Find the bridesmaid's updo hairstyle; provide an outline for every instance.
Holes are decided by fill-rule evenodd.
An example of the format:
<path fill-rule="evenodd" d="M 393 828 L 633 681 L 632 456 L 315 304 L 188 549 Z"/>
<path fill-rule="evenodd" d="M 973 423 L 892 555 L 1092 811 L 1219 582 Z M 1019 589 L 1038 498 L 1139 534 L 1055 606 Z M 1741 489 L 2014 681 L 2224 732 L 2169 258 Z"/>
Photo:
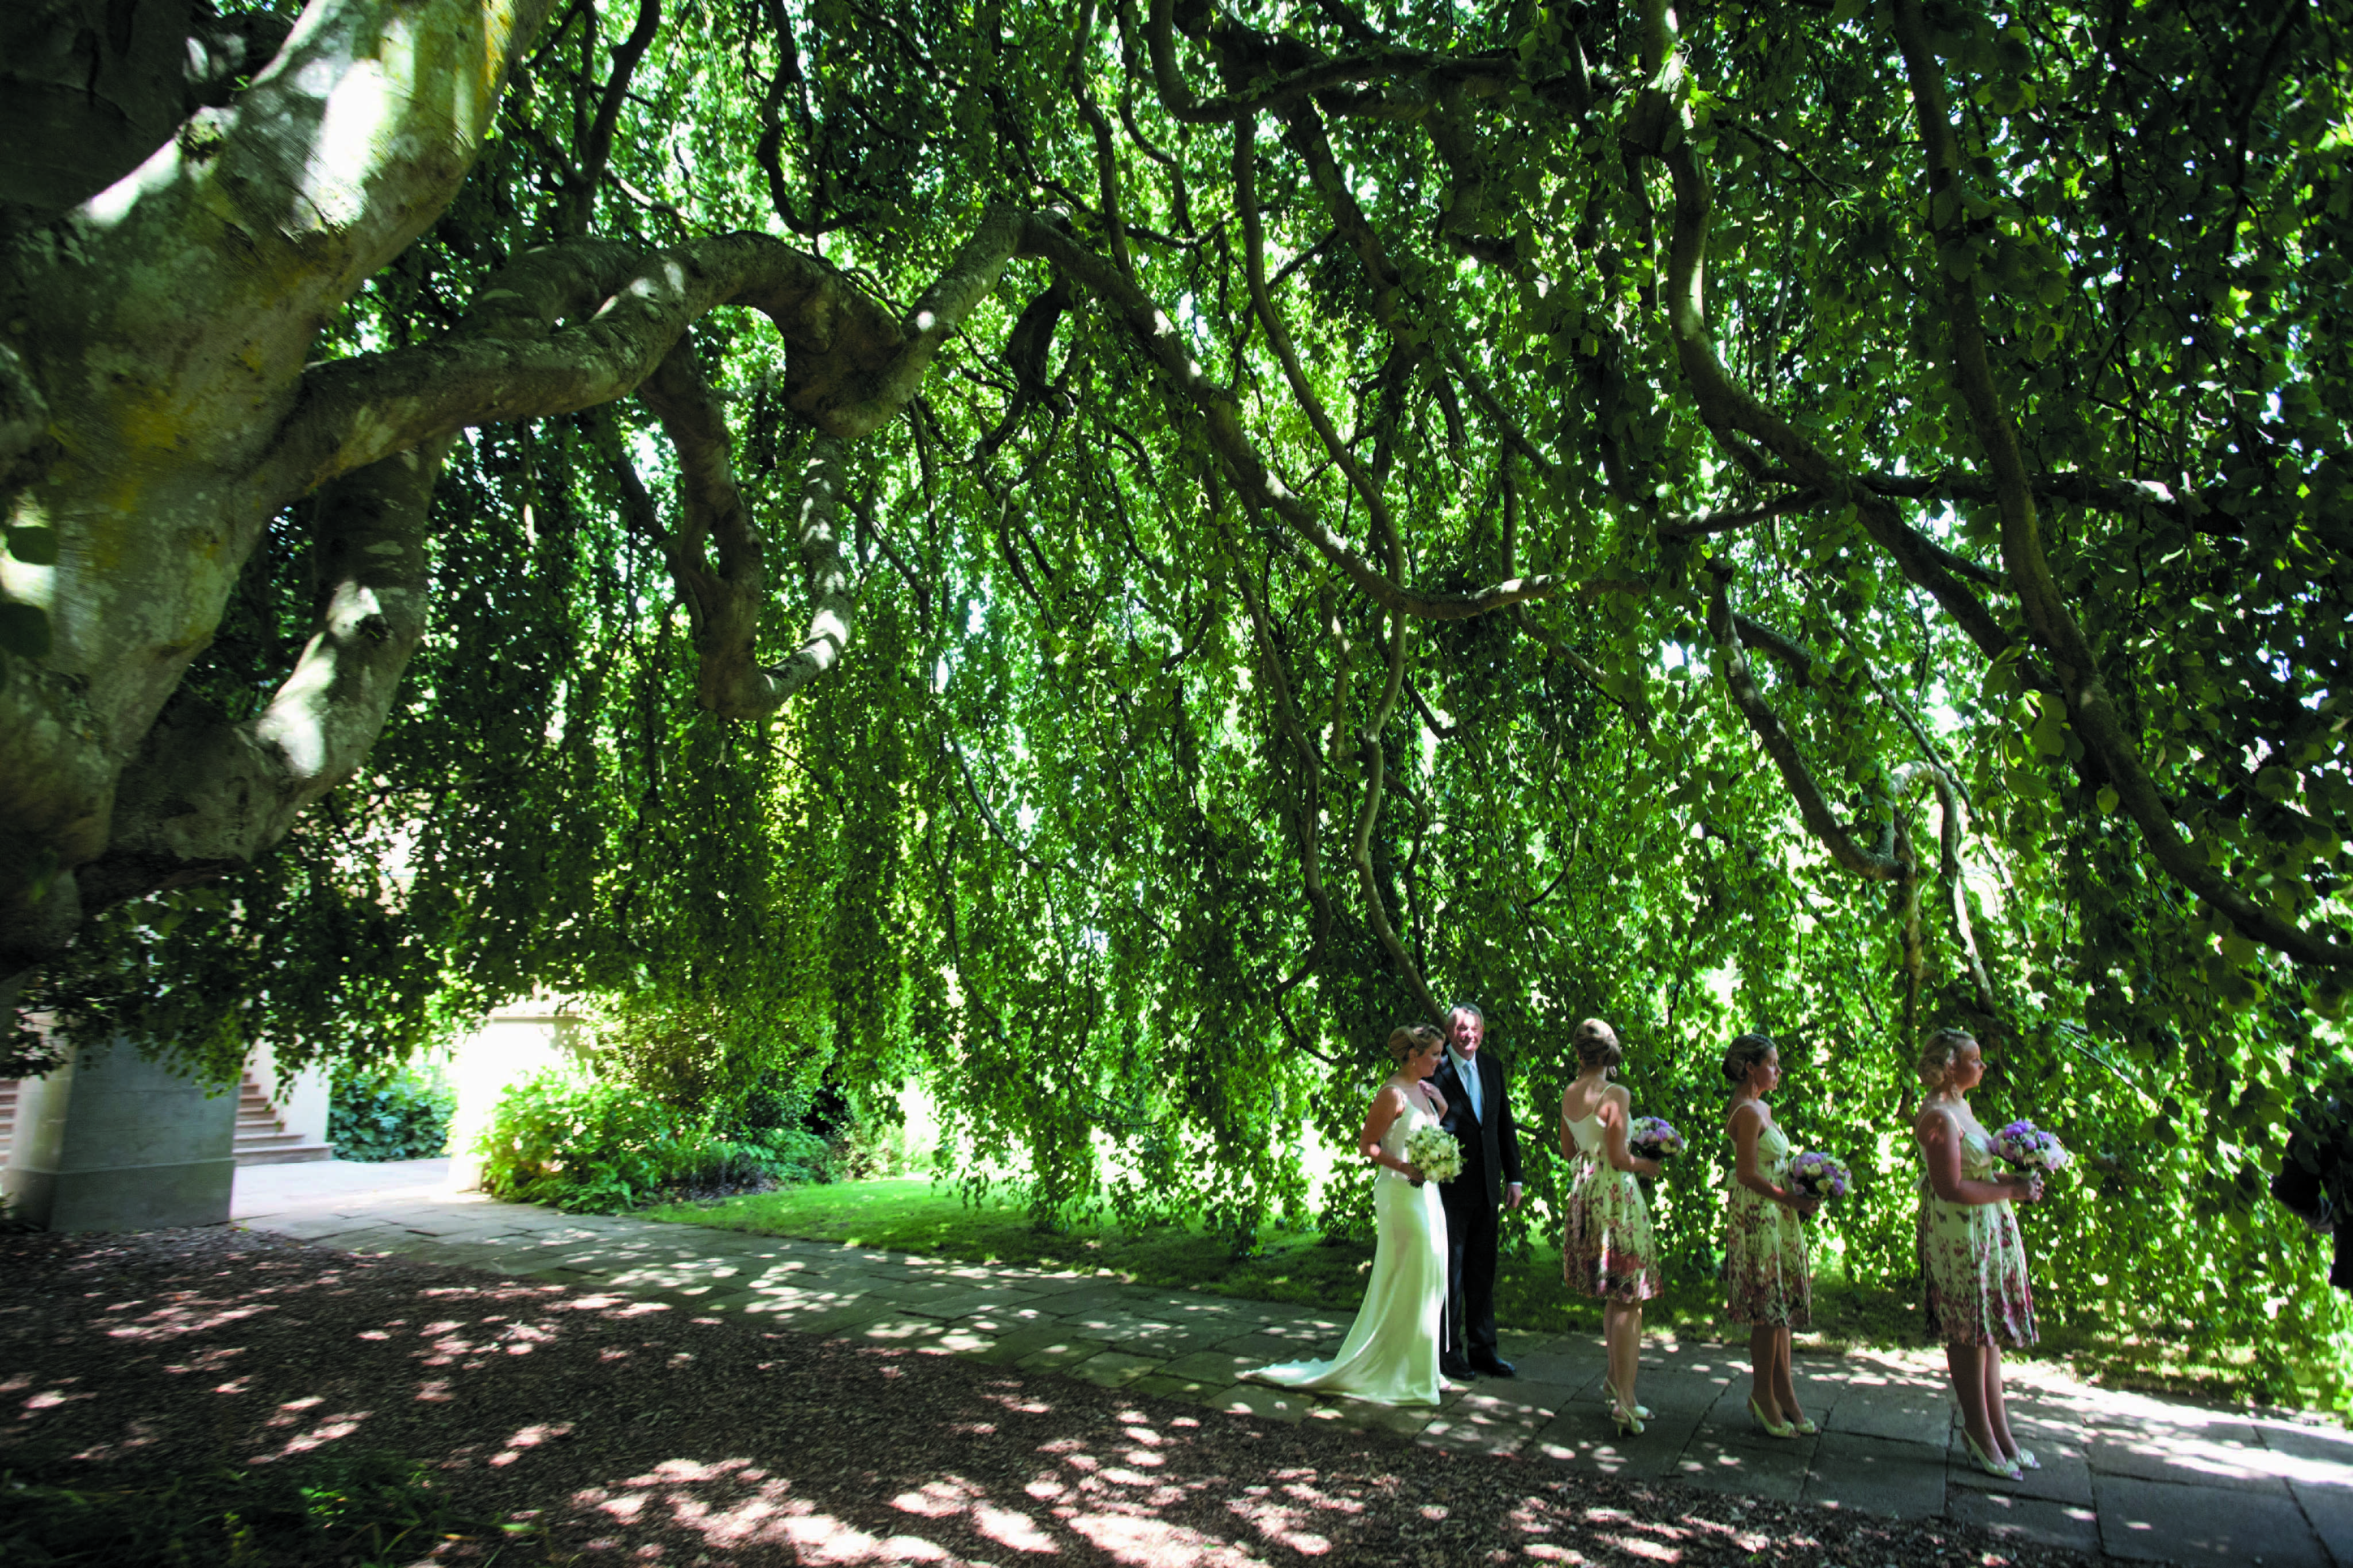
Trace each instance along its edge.
<path fill-rule="evenodd" d="M 1443 1037 L 1434 1026 L 1425 1023 L 1394 1028 L 1386 1042 L 1388 1052 L 1394 1063 L 1401 1067 L 1409 1058 L 1428 1049 L 1443 1044 Z"/>
<path fill-rule="evenodd" d="M 1623 1061 L 1623 1049 L 1610 1026 L 1597 1018 L 1589 1018 L 1579 1023 L 1573 1033 L 1571 1045 L 1581 1068 L 1615 1068 Z"/>
<path fill-rule="evenodd" d="M 1744 1084 L 1754 1068 L 1764 1061 L 1767 1056 L 1778 1049 L 1777 1043 L 1769 1037 L 1757 1033 L 1746 1033 L 1736 1038 L 1726 1049 L 1721 1062 L 1721 1069 L 1725 1079 L 1736 1087 Z"/>
<path fill-rule="evenodd" d="M 1940 1089 L 1950 1071 L 1961 1047 L 1977 1043 L 1974 1036 L 1967 1031 L 1951 1027 L 1935 1030 L 1924 1041 L 1915 1061 L 1915 1068 L 1924 1084 L 1932 1090 Z"/>

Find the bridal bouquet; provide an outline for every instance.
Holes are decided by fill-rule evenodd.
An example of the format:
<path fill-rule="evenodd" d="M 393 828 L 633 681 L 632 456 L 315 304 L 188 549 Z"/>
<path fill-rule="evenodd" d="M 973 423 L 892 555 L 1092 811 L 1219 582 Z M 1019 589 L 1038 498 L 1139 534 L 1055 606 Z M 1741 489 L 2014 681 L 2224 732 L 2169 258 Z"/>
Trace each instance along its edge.
<path fill-rule="evenodd" d="M 2037 1129 L 2031 1121 L 2021 1119 L 2001 1128 L 1992 1138 L 1993 1151 L 1999 1157 L 2020 1169 L 2052 1173 L 2067 1168 L 2072 1163 L 2072 1157 L 2053 1134 Z"/>
<path fill-rule="evenodd" d="M 1409 1134 L 1405 1143 L 1404 1159 L 1419 1170 L 1427 1180 L 1442 1183 L 1453 1180 L 1461 1174 L 1462 1164 L 1461 1148 L 1455 1138 L 1441 1128 L 1429 1124 Z"/>
<path fill-rule="evenodd" d="M 1653 1159 L 1680 1154 L 1686 1150 L 1686 1142 L 1683 1135 L 1662 1118 L 1645 1116 L 1633 1119 L 1629 1127 L 1628 1142 L 1631 1152 L 1641 1157 Z"/>
<path fill-rule="evenodd" d="M 1789 1170 L 1791 1184 L 1807 1195 L 1826 1199 L 1843 1197 L 1851 1187 L 1851 1175 L 1847 1167 L 1820 1152 L 1809 1151 L 1799 1154 L 1790 1161 Z"/>

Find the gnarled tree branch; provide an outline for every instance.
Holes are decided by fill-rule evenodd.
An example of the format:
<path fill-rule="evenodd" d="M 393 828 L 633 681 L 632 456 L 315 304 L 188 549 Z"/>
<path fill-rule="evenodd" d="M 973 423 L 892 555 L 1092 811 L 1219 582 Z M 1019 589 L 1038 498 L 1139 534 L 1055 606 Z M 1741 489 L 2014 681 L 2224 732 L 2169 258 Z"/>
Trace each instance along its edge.
<path fill-rule="evenodd" d="M 2161 868 L 2222 913 L 2244 936 L 2301 962 L 2353 969 L 2353 946 L 2304 929 L 2255 903 L 2221 873 L 2213 858 L 2186 837 L 2150 778 L 2091 645 L 2053 579 L 2042 542 L 2031 475 L 1994 384 L 1976 293 L 1976 267 L 1967 253 L 1968 223 L 1960 186 L 1961 151 L 1951 123 L 1943 79 L 1917 0 L 1894 0 L 1894 31 L 1909 77 L 1927 170 L 1928 210 L 1944 277 L 1951 354 L 1949 372 L 1992 469 L 2001 525 L 2003 560 L 2031 637 L 2052 659 L 2052 672 L 2075 732 L 2101 764 L 2125 811 L 2137 826 Z"/>

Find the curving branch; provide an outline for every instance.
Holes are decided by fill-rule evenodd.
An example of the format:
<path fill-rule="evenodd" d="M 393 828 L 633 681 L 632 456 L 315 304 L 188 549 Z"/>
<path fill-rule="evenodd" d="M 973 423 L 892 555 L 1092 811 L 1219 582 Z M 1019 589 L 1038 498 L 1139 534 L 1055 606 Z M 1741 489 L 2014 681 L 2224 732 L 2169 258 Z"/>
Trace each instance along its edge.
<path fill-rule="evenodd" d="M 599 92 L 596 113 L 578 146 L 578 163 L 568 173 L 557 205 L 557 231 L 571 236 L 586 230 L 591 216 L 596 189 L 606 174 L 620 110 L 636 68 L 659 31 L 661 19 L 660 0 L 640 0 L 634 29 L 612 53 L 610 75 Z M 593 28 L 594 11 L 587 14 Z"/>
<path fill-rule="evenodd" d="M 1263 233 L 1255 191 L 1255 124 L 1246 121 L 1236 125 L 1233 157 L 1235 200 L 1243 226 L 1245 273 L 1253 308 L 1299 406 L 1333 462 L 1364 502 L 1372 521 L 1374 537 L 1390 544 L 1390 571 L 1399 570 L 1401 551 L 1381 486 L 1357 461 L 1306 375 L 1285 323 L 1272 303 L 1265 271 Z"/>
<path fill-rule="evenodd" d="M 1962 582 L 1968 565 L 1904 521 L 1892 505 L 1734 379 L 1716 355 L 1705 305 L 1704 268 L 1712 203 L 1706 176 L 1689 134 L 1691 115 L 1678 96 L 1683 68 L 1675 42 L 1671 0 L 1646 0 L 1642 68 L 1650 79 L 1639 94 L 1623 134 L 1631 155 L 1659 159 L 1669 170 L 1674 196 L 1666 284 L 1661 298 L 1680 364 L 1704 420 L 1728 453 L 1745 452 L 1744 439 L 1756 442 L 1786 466 L 1791 480 L 1833 505 L 1852 507 L 1866 533 L 1891 556 L 1906 577 L 1926 590 L 1989 658 L 2010 648 L 2012 639 L 1982 601 Z"/>
<path fill-rule="evenodd" d="M 1880 847 L 1865 848 L 1839 820 L 1789 733 L 1757 687 L 1729 605 L 1728 585 L 1733 571 L 1724 563 L 1709 563 L 1715 584 L 1709 601 L 1708 628 L 1717 648 L 1718 672 L 1729 697 L 1780 773 L 1806 826 L 1844 870 L 1875 879 L 1893 879 L 1906 873 L 1907 863 L 1897 856 L 1895 844 L 1884 834 Z"/>
<path fill-rule="evenodd" d="M 1208 124 L 1243 121 L 1263 111 L 1284 109 L 1335 89 L 1366 83 L 1440 77 L 1454 81 L 1480 81 L 1499 89 L 1518 79 L 1521 68 L 1515 51 L 1493 50 L 1453 58 L 1393 47 L 1373 47 L 1347 57 L 1321 60 L 1275 75 L 1248 89 L 1202 100 L 1185 80 L 1175 56 L 1173 0 L 1153 0 L 1144 28 L 1155 82 L 1164 110 L 1181 123 Z M 1121 21 L 1131 32 L 1135 25 L 1132 0 L 1124 0 Z"/>
<path fill-rule="evenodd" d="M 335 476 L 467 426 L 565 414 L 628 395 L 654 370 L 694 321 L 724 304 L 754 309 L 769 317 L 788 347 L 786 404 L 820 428 L 848 440 L 863 437 L 898 415 L 916 390 L 938 349 L 994 285 L 1021 231 L 1023 215 L 1010 208 L 991 210 L 930 289 L 898 321 L 838 268 L 762 234 L 712 236 L 670 250 L 635 250 L 610 241 L 574 240 L 535 253 L 490 281 L 478 310 L 441 340 L 418 347 L 330 362 L 304 373 L 301 399 L 254 476 L 269 504 L 281 505 Z"/>
<path fill-rule="evenodd" d="M 1687 539 L 1736 531 L 1758 522 L 1811 507 L 1819 502 L 1820 497 L 1809 489 L 1788 492 L 1757 506 L 1688 518 L 1665 520 L 1657 526 L 1656 532 L 1663 539 Z"/>
<path fill-rule="evenodd" d="M 699 372 L 691 338 L 683 338 L 638 391 L 672 441 L 680 468 L 682 526 L 662 543 L 670 572 L 689 606 L 698 657 L 697 696 L 702 707 L 728 718 L 755 718 L 772 711 L 836 663 L 849 643 L 856 611 L 850 563 L 841 546 L 839 526 L 843 457 L 840 439 L 821 430 L 814 435 L 803 464 L 798 503 L 798 544 L 812 611 L 810 634 L 789 658 L 765 667 L 757 662 L 757 642 L 767 598 L 762 538 L 736 480 L 724 411 Z M 705 542 L 716 548 L 715 571 Z"/>
<path fill-rule="evenodd" d="M 248 864 L 280 840 L 301 813 L 353 774 L 382 731 L 402 674 L 424 635 L 429 604 L 430 496 L 449 443 L 445 439 L 385 459 L 330 486 L 315 501 L 312 534 L 325 577 L 314 631 L 290 675 L 257 715 L 237 723 L 185 691 L 174 696 L 147 732 L 117 787 L 110 836 L 103 853 L 53 886 L 86 910 L 206 879 Z"/>
<path fill-rule="evenodd" d="M 1080 245 L 1056 223 L 1033 216 L 1020 231 L 1019 254 L 1048 261 L 1109 306 L 1144 353 L 1160 369 L 1176 395 L 1191 405 L 1201 430 L 1228 476 L 1249 504 L 1272 514 L 1325 557 L 1356 588 L 1386 610 L 1425 619 L 1467 619 L 1563 592 L 1567 581 L 1554 575 L 1511 579 L 1467 595 L 1416 595 L 1401 587 L 1335 536 L 1306 501 L 1273 475 L 1243 430 L 1239 403 L 1230 389 L 1211 382 L 1166 311 L 1107 263 Z"/>
<path fill-rule="evenodd" d="M 1770 627 L 1744 616 L 1734 614 L 1732 622 L 1744 645 L 1769 653 L 1788 669 L 1794 684 L 1801 688 L 1811 686 L 1814 661 L 1811 655 L 1800 645 Z"/>
<path fill-rule="evenodd" d="M 1408 621 L 1403 612 L 1390 611 L 1391 634 L 1386 685 L 1357 749 L 1364 760 L 1366 781 L 1351 845 L 1351 858 L 1356 869 L 1369 924 L 1432 1022 L 1441 1021 L 1445 1015 L 1388 916 L 1371 855 L 1371 837 L 1378 819 L 1386 778 L 1385 748 L 1381 740 L 1403 689 Z"/>
<path fill-rule="evenodd" d="M 1894 0 L 1892 24 L 1911 86 L 1927 173 L 1929 222 L 1945 281 L 1951 375 L 1992 469 L 2000 520 L 2003 560 L 2032 640 L 2047 653 L 2073 731 L 2101 764 L 2125 811 L 2141 831 L 2161 868 L 2219 910 L 2247 938 L 2305 963 L 2353 969 L 2353 946 L 2306 930 L 2255 903 L 2221 873 L 2219 859 L 2187 838 L 2150 779 L 2120 706 L 2105 682 L 2094 651 L 2052 577 L 2042 542 L 2031 474 L 1995 385 L 1978 308 L 1975 266 L 1968 251 L 1970 222 L 1962 199 L 1962 152 L 1953 128 L 1940 65 L 1935 57 L 1918 0 Z"/>

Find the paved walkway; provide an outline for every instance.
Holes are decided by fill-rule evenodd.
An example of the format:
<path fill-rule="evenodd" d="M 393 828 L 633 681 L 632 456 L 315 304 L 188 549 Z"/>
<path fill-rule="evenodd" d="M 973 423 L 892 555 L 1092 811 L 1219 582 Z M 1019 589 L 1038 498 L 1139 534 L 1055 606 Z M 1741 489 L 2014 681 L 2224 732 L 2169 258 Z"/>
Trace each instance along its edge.
<path fill-rule="evenodd" d="M 1922 1518 L 1943 1516 L 2122 1560 L 2306 1568 L 2353 1568 L 2353 1432 L 2313 1421 L 2197 1405 L 2084 1386 L 2044 1366 L 2016 1365 L 2010 1379 L 2013 1426 L 2044 1466 L 2018 1485 L 1983 1475 L 1968 1464 L 1938 1357 L 1908 1352 L 1799 1357 L 1797 1371 L 1820 1436 L 1774 1441 L 1749 1426 L 1745 1349 L 1653 1336 L 1644 1345 L 1639 1395 L 1657 1414 L 1641 1437 L 1619 1439 L 1606 1418 L 1598 1338 L 1506 1335 L 1518 1378 L 1480 1381 L 1433 1411 L 1410 1411 L 1237 1383 L 1243 1367 L 1335 1351 L 1347 1314 L 1125 1285 L 1103 1277 L 960 1264 L 862 1248 L 558 1212 L 447 1191 L 447 1161 L 384 1165 L 301 1164 L 240 1170 L 234 1213 L 240 1223 L 336 1247 L 496 1270 L 818 1333 L 959 1354 L 1282 1421 L 1326 1421 L 1556 1466 L 1563 1472 L 1663 1478 L 1747 1494 Z"/>

